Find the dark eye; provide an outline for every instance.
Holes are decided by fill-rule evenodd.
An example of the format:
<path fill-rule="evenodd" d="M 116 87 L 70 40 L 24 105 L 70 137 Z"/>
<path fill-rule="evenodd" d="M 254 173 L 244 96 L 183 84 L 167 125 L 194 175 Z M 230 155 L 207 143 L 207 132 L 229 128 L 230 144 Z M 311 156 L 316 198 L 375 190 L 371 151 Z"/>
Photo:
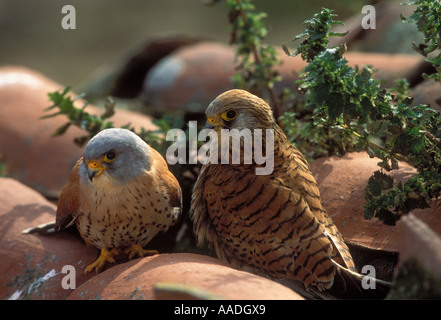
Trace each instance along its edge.
<path fill-rule="evenodd" d="M 237 116 L 237 112 L 235 110 L 231 109 L 225 112 L 221 115 L 224 120 L 229 121 L 230 121 L 236 118 Z"/>
<path fill-rule="evenodd" d="M 233 110 L 229 110 L 226 115 L 227 115 L 227 117 L 231 119 L 235 118 L 237 113 L 235 113 L 237 112 Z"/>
<path fill-rule="evenodd" d="M 114 161 L 116 157 L 116 153 L 113 151 L 109 151 L 104 157 L 104 161 L 109 162 L 110 162 Z"/>

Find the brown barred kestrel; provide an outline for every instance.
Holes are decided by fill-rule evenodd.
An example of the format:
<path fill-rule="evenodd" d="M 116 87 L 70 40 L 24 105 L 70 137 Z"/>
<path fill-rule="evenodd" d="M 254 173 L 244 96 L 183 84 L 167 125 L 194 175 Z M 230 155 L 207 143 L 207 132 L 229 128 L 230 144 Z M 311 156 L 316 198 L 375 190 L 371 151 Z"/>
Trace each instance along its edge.
<path fill-rule="evenodd" d="M 215 129 L 221 142 L 221 129 L 249 129 L 253 133 L 258 129 L 271 129 L 274 133 L 274 169 L 269 175 L 256 175 L 257 163 L 221 164 L 208 163 L 203 166 L 193 190 L 190 214 L 194 224 L 194 229 L 198 244 L 201 245 L 206 241 L 213 245 L 218 257 L 235 267 L 266 276 L 286 284 L 308 297 L 315 298 L 339 298 L 374 297 L 384 296 L 383 289 L 387 292 L 388 284 L 379 280 L 376 284 L 377 290 L 363 290 L 362 285 L 362 275 L 357 273 L 352 257 L 342 236 L 322 205 L 319 190 L 308 163 L 301 153 L 290 143 L 281 129 L 276 123 L 270 107 L 264 100 L 243 90 L 230 90 L 218 96 L 206 109 L 207 127 Z M 267 137 L 263 132 L 262 145 L 264 151 Z"/>
<path fill-rule="evenodd" d="M 179 183 L 169 170 L 163 157 L 133 132 L 125 129 L 105 129 L 90 140 L 81 159 L 77 163 L 73 169 L 68 182 L 61 192 L 57 210 L 55 228 L 59 230 L 75 223 L 80 234 L 87 244 L 91 244 L 101 250 L 99 258 L 85 269 L 86 274 L 94 269 L 98 272 L 107 262 L 114 262 L 113 256 L 124 248 L 130 259 L 137 255 L 156 254 L 156 250 L 144 250 L 143 247 L 160 231 L 167 231 L 180 217 L 182 209 L 182 198 Z"/>

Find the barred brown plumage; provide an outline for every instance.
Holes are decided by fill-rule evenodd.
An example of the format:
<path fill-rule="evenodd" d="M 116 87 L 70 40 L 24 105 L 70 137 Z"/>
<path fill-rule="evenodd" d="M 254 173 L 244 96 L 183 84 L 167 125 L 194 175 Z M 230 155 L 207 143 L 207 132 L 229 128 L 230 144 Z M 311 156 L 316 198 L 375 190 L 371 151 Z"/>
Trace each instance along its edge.
<path fill-rule="evenodd" d="M 306 159 L 289 141 L 274 119 L 269 105 L 263 100 L 243 90 L 230 90 L 217 97 L 207 108 L 206 114 L 210 124 L 220 135 L 220 129 L 274 129 L 274 169 L 270 175 L 255 175 L 256 163 L 246 164 L 207 164 L 203 166 L 193 190 L 190 215 L 194 223 L 194 229 L 198 244 L 202 245 L 206 241 L 212 244 L 219 258 L 226 261 L 235 267 L 273 278 L 278 281 L 285 282 L 308 297 L 323 297 L 327 298 L 344 297 L 382 297 L 387 291 L 388 284 L 378 281 L 378 286 L 381 290 L 366 292 L 361 287 L 362 276 L 357 274 L 352 257 L 342 236 L 322 206 L 319 190 Z M 234 119 L 227 119 L 221 115 L 233 109 L 237 115 Z M 263 144 L 267 143 L 263 135 Z"/>

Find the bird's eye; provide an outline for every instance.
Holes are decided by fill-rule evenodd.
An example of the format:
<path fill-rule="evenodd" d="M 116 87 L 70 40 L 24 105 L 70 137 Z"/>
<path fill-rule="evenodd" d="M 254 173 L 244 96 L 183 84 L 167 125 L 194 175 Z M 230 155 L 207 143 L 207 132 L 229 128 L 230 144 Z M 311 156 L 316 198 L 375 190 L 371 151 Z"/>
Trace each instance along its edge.
<path fill-rule="evenodd" d="M 237 116 L 237 112 L 235 110 L 231 109 L 221 114 L 221 116 L 224 120 L 229 121 L 234 120 Z"/>
<path fill-rule="evenodd" d="M 113 162 L 116 158 L 116 153 L 113 151 L 109 151 L 106 155 L 105 153 L 104 160 L 106 162 Z"/>

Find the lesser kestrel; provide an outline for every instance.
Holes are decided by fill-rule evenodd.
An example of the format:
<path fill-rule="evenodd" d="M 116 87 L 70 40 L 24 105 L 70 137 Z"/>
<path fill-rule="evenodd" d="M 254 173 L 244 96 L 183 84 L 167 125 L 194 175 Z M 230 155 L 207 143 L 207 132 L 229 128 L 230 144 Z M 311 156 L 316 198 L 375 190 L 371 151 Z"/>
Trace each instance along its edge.
<path fill-rule="evenodd" d="M 190 214 L 193 221 L 195 234 L 199 245 L 207 241 L 213 245 L 218 257 L 235 267 L 263 275 L 287 284 L 307 297 L 316 298 L 355 297 L 382 297 L 387 289 L 387 283 L 377 282 L 377 290 L 365 290 L 362 285 L 363 276 L 356 272 L 353 260 L 342 236 L 322 205 L 319 190 L 308 163 L 301 153 L 292 145 L 274 119 L 271 108 L 264 100 L 243 90 L 230 90 L 218 96 L 206 109 L 207 126 L 217 131 L 220 140 L 221 129 L 241 129 L 248 128 L 253 133 L 257 129 L 270 129 L 274 134 L 274 169 L 269 175 L 256 175 L 257 163 L 221 164 L 206 163 L 201 170 L 193 191 Z M 265 146 L 269 137 L 263 132 L 262 145 Z"/>
<path fill-rule="evenodd" d="M 61 192 L 56 215 L 56 230 L 75 224 L 80 234 L 87 244 L 91 244 L 101 250 L 99 258 L 87 267 L 85 273 L 94 270 L 98 271 L 108 262 L 114 262 L 113 256 L 123 249 L 132 257 L 158 253 L 154 250 L 144 250 L 143 247 L 156 235 L 161 231 L 166 231 L 179 220 L 182 209 L 182 198 L 179 183 L 169 170 L 163 157 L 133 132 L 125 129 L 105 129 L 90 140 L 81 159 L 77 163 L 73 169 L 68 182 Z"/>

